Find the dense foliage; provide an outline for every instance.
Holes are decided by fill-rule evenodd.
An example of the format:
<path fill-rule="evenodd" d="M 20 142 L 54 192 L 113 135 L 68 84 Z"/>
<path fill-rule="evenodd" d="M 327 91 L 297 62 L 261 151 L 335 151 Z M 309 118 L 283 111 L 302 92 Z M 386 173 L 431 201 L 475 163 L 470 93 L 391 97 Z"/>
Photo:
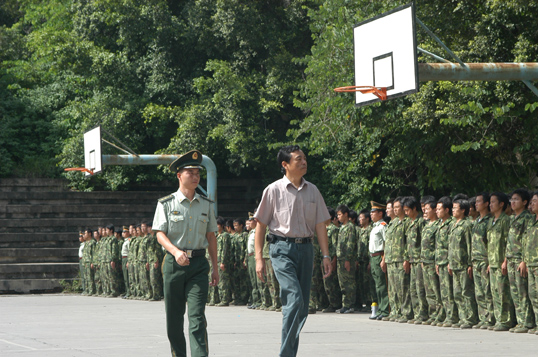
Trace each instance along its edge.
<path fill-rule="evenodd" d="M 215 160 L 220 177 L 253 177 L 270 180 L 279 174 L 273 159 L 280 143 L 299 142 L 310 156 L 309 179 L 318 184 L 330 204 L 346 202 L 358 208 L 371 199 L 379 200 L 398 194 L 447 194 L 535 185 L 537 168 L 538 100 L 522 82 L 422 82 L 420 93 L 384 103 L 356 109 L 351 94 L 334 94 L 333 87 L 353 84 L 353 25 L 404 3 L 403 1 L 339 0 L 290 1 L 286 0 L 247 1 L 227 0 L 170 1 L 162 0 L 4 0 L 0 5 L 0 154 L 3 160 L 0 176 L 58 176 L 64 167 L 83 166 L 82 133 L 98 124 L 138 153 L 180 153 L 196 147 Z M 417 0 L 417 16 L 465 62 L 534 62 L 538 60 L 537 2 L 514 0 L 463 1 Z M 107 188 L 124 189 L 134 182 L 158 182 L 167 174 L 152 167 L 107 167 L 104 174 L 88 180 L 78 173 L 65 174 L 77 189 Z M 420 47 L 448 58 L 447 54 L 419 27 L 416 35 Z M 117 149 L 104 145 L 106 153 L 120 153 Z M 419 62 L 436 62 L 431 58 L 419 56 Z"/>

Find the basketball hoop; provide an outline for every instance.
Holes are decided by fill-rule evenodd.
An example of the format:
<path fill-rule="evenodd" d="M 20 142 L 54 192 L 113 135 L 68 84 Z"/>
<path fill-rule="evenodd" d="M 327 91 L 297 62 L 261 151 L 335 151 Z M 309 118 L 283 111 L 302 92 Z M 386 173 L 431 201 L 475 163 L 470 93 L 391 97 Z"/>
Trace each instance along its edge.
<path fill-rule="evenodd" d="M 344 87 L 339 87 L 334 89 L 335 92 L 360 92 L 364 94 L 372 93 L 372 94 L 376 95 L 379 99 L 383 101 L 387 99 L 387 89 L 386 87 L 364 86 L 346 86 Z"/>
<path fill-rule="evenodd" d="M 65 168 L 64 171 L 75 171 L 86 172 L 90 174 L 90 175 L 94 175 L 94 174 L 93 170 L 88 169 L 83 167 L 79 167 L 75 168 Z"/>

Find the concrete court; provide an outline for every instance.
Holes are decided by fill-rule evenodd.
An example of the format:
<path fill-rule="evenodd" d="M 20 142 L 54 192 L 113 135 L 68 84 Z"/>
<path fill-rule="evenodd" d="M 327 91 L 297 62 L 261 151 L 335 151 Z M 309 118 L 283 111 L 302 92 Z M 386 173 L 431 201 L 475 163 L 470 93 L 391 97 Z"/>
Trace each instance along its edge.
<path fill-rule="evenodd" d="M 52 295 L 0 295 L 0 356 L 55 356 L 169 356 L 169 346 L 165 332 L 164 303 L 101 298 L 66 294 Z M 468 356 L 536 356 L 538 349 L 538 336 L 534 335 L 478 330 L 464 330 L 373 321 L 367 320 L 368 314 L 327 314 L 317 313 L 309 317 L 301 335 L 299 356 Z M 207 315 L 211 356 L 277 356 L 279 348 L 281 313 L 249 310 L 244 307 L 207 307 Z"/>

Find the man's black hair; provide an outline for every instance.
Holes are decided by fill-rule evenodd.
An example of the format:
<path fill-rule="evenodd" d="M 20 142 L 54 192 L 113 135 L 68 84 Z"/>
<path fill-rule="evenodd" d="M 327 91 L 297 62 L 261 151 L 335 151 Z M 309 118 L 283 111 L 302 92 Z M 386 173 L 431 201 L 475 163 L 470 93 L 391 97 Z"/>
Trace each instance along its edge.
<path fill-rule="evenodd" d="M 222 217 L 221 216 L 217 217 L 217 221 L 216 219 L 218 225 L 220 225 L 224 227 L 226 223 L 226 220 Z"/>
<path fill-rule="evenodd" d="M 413 196 L 409 196 L 405 197 L 402 203 L 404 207 L 407 207 L 411 209 L 415 209 L 418 211 L 420 211 L 420 205 L 416 198 Z"/>
<path fill-rule="evenodd" d="M 509 206 L 509 201 L 508 194 L 507 196 L 504 192 L 500 192 L 494 192 L 490 194 L 490 200 L 492 196 L 498 197 L 497 198 L 499 202 L 504 204 L 502 209 L 503 211 L 507 209 Z"/>
<path fill-rule="evenodd" d="M 527 208 L 529 203 L 530 203 L 530 198 L 531 198 L 530 194 L 528 190 L 524 188 L 519 188 L 515 190 L 514 190 L 510 196 L 510 197 L 515 194 L 519 195 L 521 197 L 522 201 L 526 201 L 528 202 L 524 205 L 525 209 Z"/>
<path fill-rule="evenodd" d="M 464 199 L 458 199 L 454 201 L 453 204 L 459 204 L 460 210 L 461 208 L 464 212 L 464 216 L 466 217 L 469 215 L 470 205 L 469 201 Z"/>
<path fill-rule="evenodd" d="M 349 212 L 350 212 L 349 208 L 346 205 L 342 204 L 340 205 L 336 208 L 336 212 L 342 212 L 340 213 L 345 214 L 347 213 L 349 217 Z"/>
<path fill-rule="evenodd" d="M 469 198 L 469 203 L 470 207 L 476 211 L 476 196 Z"/>
<path fill-rule="evenodd" d="M 475 195 L 476 198 L 480 196 L 482 196 L 483 202 L 485 203 L 486 201 L 489 205 L 490 201 L 490 194 L 487 192 L 481 192 Z"/>
<path fill-rule="evenodd" d="M 371 220 L 370 211 L 368 209 L 364 209 L 360 211 L 359 215 L 364 215 L 364 217 L 368 219 L 370 222 Z"/>
<path fill-rule="evenodd" d="M 435 201 L 435 197 L 431 195 L 426 195 L 421 197 L 420 202 L 421 204 L 425 204 L 431 201 Z"/>
<path fill-rule="evenodd" d="M 328 212 L 330 216 L 331 222 L 336 216 L 336 211 L 331 207 L 327 207 L 328 211 Z"/>
<path fill-rule="evenodd" d="M 451 216 L 452 212 L 452 202 L 451 198 L 447 196 L 442 196 L 437 202 L 438 204 L 441 203 L 444 210 L 445 209 L 449 208 L 449 213 Z"/>
<path fill-rule="evenodd" d="M 110 230 L 114 232 L 114 225 L 112 224 L 110 224 L 105 227 L 105 228 Z"/>
<path fill-rule="evenodd" d="M 402 205 L 403 205 L 403 201 L 404 197 L 402 196 L 398 196 L 394 199 L 393 203 L 398 202 Z"/>
<path fill-rule="evenodd" d="M 393 198 L 389 198 L 386 202 L 386 205 L 391 204 L 395 203 L 394 202 L 394 199 Z"/>
<path fill-rule="evenodd" d="M 297 151 L 301 150 L 299 146 L 297 145 L 288 145 L 290 146 L 285 146 L 280 149 L 277 155 L 277 163 L 281 170 L 282 174 L 286 175 L 286 171 L 282 165 L 283 160 L 284 161 L 290 164 L 291 157 L 291 153 Z"/>
<path fill-rule="evenodd" d="M 85 228 L 84 232 L 89 232 L 87 233 L 93 234 L 93 230 L 91 228 L 87 227 L 88 228 Z"/>
<path fill-rule="evenodd" d="M 453 202 L 460 199 L 468 200 L 469 199 L 468 195 L 467 195 L 463 193 L 459 193 L 455 195 L 452 200 Z"/>
<path fill-rule="evenodd" d="M 356 211 L 354 210 L 350 210 L 349 214 L 349 218 L 354 221 L 356 222 L 358 218 L 358 215 Z"/>
<path fill-rule="evenodd" d="M 245 220 L 242 218 L 235 218 L 233 221 L 233 223 L 237 223 L 243 226 L 245 226 Z"/>

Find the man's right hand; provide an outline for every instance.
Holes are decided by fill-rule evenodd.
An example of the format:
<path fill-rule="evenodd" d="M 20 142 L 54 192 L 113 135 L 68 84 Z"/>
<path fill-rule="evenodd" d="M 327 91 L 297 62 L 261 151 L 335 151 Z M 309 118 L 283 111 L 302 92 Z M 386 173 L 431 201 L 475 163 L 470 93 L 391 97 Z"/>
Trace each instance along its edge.
<path fill-rule="evenodd" d="M 266 279 L 265 281 L 266 272 L 265 263 L 264 259 L 256 259 L 256 272 L 258 279 L 265 283 Z"/>
<path fill-rule="evenodd" d="M 225 266 L 222 262 L 220 265 L 220 269 L 224 272 L 225 270 Z"/>
<path fill-rule="evenodd" d="M 190 265 L 190 261 L 188 257 L 186 252 L 178 249 L 174 256 L 175 259 L 177 263 L 181 266 L 186 266 Z"/>
<path fill-rule="evenodd" d="M 406 274 L 410 274 L 410 265 L 409 261 L 404 261 L 403 264 L 403 268 Z"/>

